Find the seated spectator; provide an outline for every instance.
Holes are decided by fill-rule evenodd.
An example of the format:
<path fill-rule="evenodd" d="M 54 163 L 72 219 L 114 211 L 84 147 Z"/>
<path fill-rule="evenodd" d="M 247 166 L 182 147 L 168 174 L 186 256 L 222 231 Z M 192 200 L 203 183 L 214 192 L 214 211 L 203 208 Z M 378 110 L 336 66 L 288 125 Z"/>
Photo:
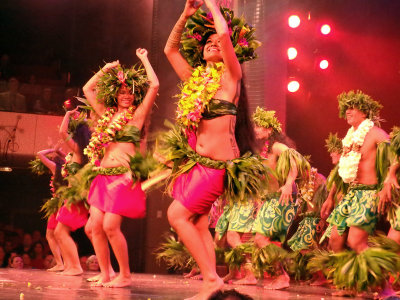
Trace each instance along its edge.
<path fill-rule="evenodd" d="M 0 246 L 0 268 L 3 268 L 7 266 L 6 253 L 3 247 L 4 246 Z"/>
<path fill-rule="evenodd" d="M 92 255 L 90 256 L 89 256 L 86 262 L 88 272 L 89 271 L 94 271 L 98 272 L 100 270 L 97 257 L 95 256 L 97 255 Z"/>
<path fill-rule="evenodd" d="M 24 265 L 24 269 L 31 269 L 32 267 L 32 263 L 31 263 L 32 261 L 30 255 L 27 253 L 23 253 L 25 254 L 22 254 L 23 263 Z"/>
<path fill-rule="evenodd" d="M 44 269 L 44 247 L 42 243 L 38 241 L 39 242 L 35 242 L 32 246 L 32 250 L 30 251 L 31 261 L 32 268 L 37 269 Z"/>
<path fill-rule="evenodd" d="M 61 108 L 57 107 L 57 101 L 55 101 L 52 97 L 52 89 L 50 88 L 44 88 L 42 93 L 42 97 L 41 98 L 36 100 L 33 109 L 36 113 L 50 114 L 54 114 L 58 112 Z"/>
<path fill-rule="evenodd" d="M 32 247 L 32 238 L 31 234 L 27 233 L 26 232 L 23 236 L 23 238 L 22 245 L 16 248 L 16 250 L 19 254 L 28 253 L 29 253 Z"/>
<path fill-rule="evenodd" d="M 19 86 L 19 80 L 14 77 L 13 77 L 9 79 L 8 84 L 8 91 L 0 93 L 0 110 L 16 112 L 25 112 L 27 111 L 26 102 L 25 96 L 21 94 L 18 92 Z"/>
<path fill-rule="evenodd" d="M 13 251 L 7 254 L 6 255 L 7 267 L 11 267 L 11 263 L 12 261 L 15 256 L 18 256 L 17 252 Z"/>
<path fill-rule="evenodd" d="M 34 230 L 32 233 L 32 241 L 33 243 L 38 242 L 43 242 L 43 239 L 40 231 L 38 230 Z"/>
<path fill-rule="evenodd" d="M 23 269 L 24 266 L 22 257 L 18 255 L 14 256 L 11 260 L 10 267 L 16 269 Z"/>
<path fill-rule="evenodd" d="M 56 267 L 56 262 L 53 255 L 49 254 L 44 258 L 44 268 L 47 270 L 53 268 L 55 265 Z"/>
<path fill-rule="evenodd" d="M 12 242 L 10 240 L 6 240 L 4 244 L 4 249 L 6 253 L 6 254 L 10 254 L 14 249 L 13 248 Z"/>

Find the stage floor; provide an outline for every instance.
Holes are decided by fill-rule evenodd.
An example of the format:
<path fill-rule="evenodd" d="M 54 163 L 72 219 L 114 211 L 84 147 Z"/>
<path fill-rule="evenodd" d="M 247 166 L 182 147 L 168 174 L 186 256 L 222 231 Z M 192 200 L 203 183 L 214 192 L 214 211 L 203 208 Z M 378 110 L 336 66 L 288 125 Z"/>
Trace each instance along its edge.
<path fill-rule="evenodd" d="M 116 299 L 120 300 L 131 299 L 143 299 L 147 300 L 160 299 L 182 299 L 192 296 L 200 289 L 201 281 L 190 279 L 185 279 L 179 275 L 132 274 L 133 284 L 128 288 L 111 289 L 109 288 L 92 288 L 85 279 L 96 274 L 87 272 L 82 276 L 73 277 L 67 276 L 62 276 L 42 270 L 28 270 L 0 269 L 0 299 L 6 300 L 11 299 L 15 300 L 60 299 L 64 300 L 71 299 L 89 300 L 90 299 Z M 334 290 L 321 287 L 313 287 L 295 284 L 288 289 L 281 291 L 269 291 L 257 286 L 246 286 L 230 285 L 226 284 L 225 289 L 235 289 L 256 299 L 277 299 L 281 300 L 298 299 L 316 300 L 337 299 L 341 297 L 332 297 L 331 294 Z"/>

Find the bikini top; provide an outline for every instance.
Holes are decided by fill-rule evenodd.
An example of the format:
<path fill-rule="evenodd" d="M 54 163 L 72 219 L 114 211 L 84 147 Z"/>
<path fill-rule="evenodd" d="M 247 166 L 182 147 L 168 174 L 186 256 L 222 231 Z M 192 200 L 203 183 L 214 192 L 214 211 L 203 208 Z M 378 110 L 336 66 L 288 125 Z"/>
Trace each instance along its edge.
<path fill-rule="evenodd" d="M 135 126 L 131 125 L 125 125 L 122 129 L 122 130 L 116 132 L 114 139 L 115 142 L 132 143 L 136 143 L 140 142 L 141 136 L 141 134 L 140 129 Z"/>
<path fill-rule="evenodd" d="M 236 115 L 237 113 L 237 108 L 235 104 L 231 102 L 225 100 L 215 99 L 211 99 L 207 106 L 202 114 L 202 117 L 207 120 L 213 119 L 219 117 L 226 115 Z"/>

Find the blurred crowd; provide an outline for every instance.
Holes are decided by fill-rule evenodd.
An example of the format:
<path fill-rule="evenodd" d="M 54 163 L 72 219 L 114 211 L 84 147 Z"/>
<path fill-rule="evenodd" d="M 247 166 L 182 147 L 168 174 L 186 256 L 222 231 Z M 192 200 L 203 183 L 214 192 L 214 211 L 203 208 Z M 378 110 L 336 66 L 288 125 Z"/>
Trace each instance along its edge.
<path fill-rule="evenodd" d="M 0 268 L 31 269 L 51 269 L 55 264 L 55 262 L 46 239 L 39 230 L 34 230 L 31 232 L 26 232 L 22 229 L 0 224 Z M 88 271 L 99 271 L 99 266 L 95 255 L 85 255 L 80 257 L 82 269 Z"/>

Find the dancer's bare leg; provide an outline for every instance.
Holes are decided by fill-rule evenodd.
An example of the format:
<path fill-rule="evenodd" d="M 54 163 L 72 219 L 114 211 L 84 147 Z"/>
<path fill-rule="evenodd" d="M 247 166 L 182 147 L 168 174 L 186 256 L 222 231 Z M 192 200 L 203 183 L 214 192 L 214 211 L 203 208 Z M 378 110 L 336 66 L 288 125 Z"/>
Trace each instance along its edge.
<path fill-rule="evenodd" d="M 129 260 L 127 243 L 125 238 L 123 234 L 120 229 L 122 221 L 122 216 L 115 214 L 106 212 L 104 216 L 103 224 L 103 228 L 105 232 L 110 243 L 119 265 L 119 275 L 111 281 L 102 285 L 105 287 L 111 287 L 115 288 L 128 286 L 132 283 L 129 265 Z"/>
<path fill-rule="evenodd" d="M 93 227 L 92 220 L 92 219 L 89 215 L 89 218 L 85 226 L 85 232 L 87 236 L 93 245 L 92 234 L 92 225 Z M 115 272 L 111 264 L 110 257 L 110 253 L 108 250 L 108 254 L 109 268 L 108 266 L 109 272 L 109 278 L 112 279 L 115 277 Z M 101 272 L 100 274 L 90 277 L 86 279 L 89 282 L 98 282 L 101 278 L 102 277 Z"/>
<path fill-rule="evenodd" d="M 92 243 L 99 263 L 101 273 L 97 281 L 92 284 L 93 287 L 100 286 L 110 281 L 109 270 L 109 263 L 110 265 L 109 256 L 109 248 L 108 244 L 107 237 L 103 229 L 103 225 L 104 213 L 98 209 L 92 206 L 90 209 Z"/>
<path fill-rule="evenodd" d="M 54 234 L 54 229 L 47 229 L 46 232 L 46 238 L 48 242 L 51 251 L 55 260 L 56 264 L 54 267 L 53 267 L 46 270 L 52 272 L 57 272 L 65 270 L 64 269 L 64 264 L 61 255 L 61 251 L 57 241 Z"/>
<path fill-rule="evenodd" d="M 55 232 L 55 236 L 59 245 L 64 256 L 65 261 L 67 261 L 67 268 L 63 271 L 57 274 L 72 276 L 81 275 L 83 272 L 82 268 L 80 264 L 78 252 L 77 247 L 74 241 L 70 235 L 70 231 L 69 227 L 59 222 L 56 227 Z"/>
<path fill-rule="evenodd" d="M 171 225 L 175 230 L 184 244 L 195 259 L 203 276 L 203 285 L 200 293 L 190 299 L 205 300 L 214 292 L 222 288 L 223 286 L 223 280 L 216 274 L 215 258 L 215 254 L 210 256 L 210 252 L 208 242 L 210 240 L 211 236 L 208 230 L 208 223 L 200 219 L 197 225 L 194 225 L 190 220 L 193 214 L 188 210 L 178 201 L 174 200 L 168 210 L 168 218 Z"/>
<path fill-rule="evenodd" d="M 329 240 L 329 248 L 334 252 L 340 252 L 344 250 L 345 250 L 346 241 L 347 239 L 348 233 L 347 231 L 345 232 L 341 235 L 338 233 L 337 228 L 336 226 L 333 226 Z"/>

